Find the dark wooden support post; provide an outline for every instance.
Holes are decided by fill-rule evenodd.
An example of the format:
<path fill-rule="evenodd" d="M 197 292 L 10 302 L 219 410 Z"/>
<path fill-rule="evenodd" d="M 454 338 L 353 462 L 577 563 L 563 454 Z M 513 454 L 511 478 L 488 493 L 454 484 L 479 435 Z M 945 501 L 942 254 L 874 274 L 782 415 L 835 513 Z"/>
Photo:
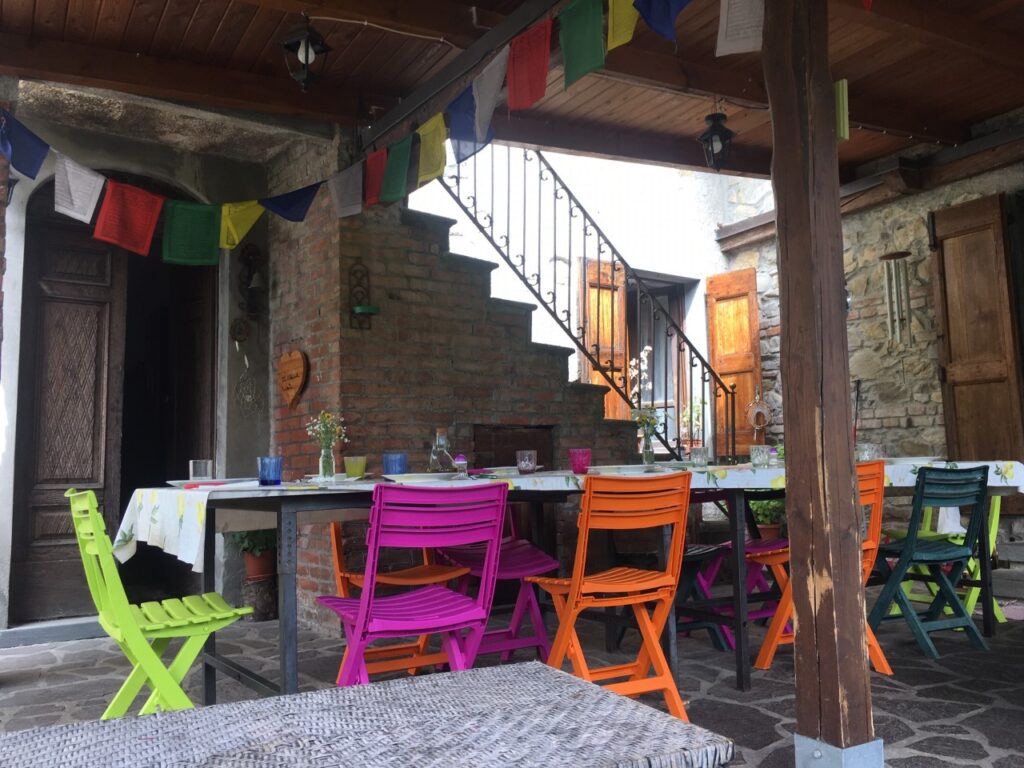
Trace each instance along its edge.
<path fill-rule="evenodd" d="M 766 7 L 762 58 L 771 111 L 774 146 L 772 176 L 776 205 L 782 338 L 781 363 L 786 424 L 787 508 L 792 556 L 792 579 L 797 629 L 795 655 L 798 766 L 882 766 L 881 742 L 873 742 L 869 671 L 866 655 L 864 599 L 860 571 L 860 513 L 854 500 L 855 493 L 842 240 L 833 84 L 828 61 L 828 3 L 823 0 L 768 0 Z"/>

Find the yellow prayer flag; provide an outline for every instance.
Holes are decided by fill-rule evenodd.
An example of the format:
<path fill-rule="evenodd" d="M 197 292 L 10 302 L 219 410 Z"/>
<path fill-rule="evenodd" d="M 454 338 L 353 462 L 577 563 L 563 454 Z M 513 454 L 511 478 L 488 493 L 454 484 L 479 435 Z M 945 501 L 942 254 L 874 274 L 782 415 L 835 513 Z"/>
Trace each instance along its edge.
<path fill-rule="evenodd" d="M 243 202 L 222 204 L 219 244 L 219 248 L 232 249 L 237 247 L 265 210 L 259 202 L 254 200 Z"/>
<path fill-rule="evenodd" d="M 634 8 L 632 0 L 609 0 L 607 50 L 610 51 L 615 48 L 630 42 L 633 37 L 636 24 L 640 13 Z"/>
<path fill-rule="evenodd" d="M 417 132 L 420 138 L 420 146 L 418 172 L 418 184 L 422 185 L 442 175 L 446 164 L 446 155 L 445 142 L 448 136 L 448 132 L 443 113 L 438 113 L 418 128 Z"/>

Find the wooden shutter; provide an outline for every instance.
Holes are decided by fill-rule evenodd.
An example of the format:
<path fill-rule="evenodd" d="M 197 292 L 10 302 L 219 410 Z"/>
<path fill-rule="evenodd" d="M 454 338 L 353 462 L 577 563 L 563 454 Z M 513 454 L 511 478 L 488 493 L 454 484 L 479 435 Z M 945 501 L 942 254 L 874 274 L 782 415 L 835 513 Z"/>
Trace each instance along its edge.
<path fill-rule="evenodd" d="M 600 368 L 594 367 L 586 357 L 580 355 L 580 381 L 607 386 L 609 376 L 622 388 L 628 392 L 629 383 L 623 383 L 627 368 L 626 284 L 623 269 L 614 269 L 609 262 L 586 262 L 585 280 L 580 281 L 580 306 L 585 325 L 585 335 L 587 347 L 600 364 Z M 605 417 L 611 419 L 630 419 L 630 407 L 620 394 L 611 389 L 605 397 Z"/>
<path fill-rule="evenodd" d="M 745 417 L 744 409 L 754 399 L 756 387 L 761 385 L 761 366 L 759 312 L 755 269 L 750 268 L 708 277 L 706 288 L 707 318 L 709 338 L 709 363 L 728 385 L 736 384 L 736 450 L 741 455 L 749 453 L 749 445 L 764 442 L 764 430 L 756 433 Z M 716 451 L 721 454 L 726 450 L 725 424 L 726 420 L 725 397 L 716 399 Z"/>
<path fill-rule="evenodd" d="M 935 213 L 936 319 L 938 327 L 939 359 L 949 459 L 965 460 L 1024 460 L 1024 426 L 1022 422 L 1021 379 L 1014 306 L 1011 294 L 1001 196 L 992 196 L 949 208 Z"/>

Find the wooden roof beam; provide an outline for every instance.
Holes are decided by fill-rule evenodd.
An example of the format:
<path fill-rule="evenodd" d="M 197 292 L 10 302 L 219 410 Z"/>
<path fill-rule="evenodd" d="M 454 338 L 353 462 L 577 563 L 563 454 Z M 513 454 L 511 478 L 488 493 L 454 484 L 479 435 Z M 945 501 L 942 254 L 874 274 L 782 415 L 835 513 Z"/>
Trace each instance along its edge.
<path fill-rule="evenodd" d="M 948 13 L 929 0 L 887 0 L 875 3 L 870 11 L 864 8 L 862 0 L 830 0 L 830 12 L 832 16 L 888 33 L 901 39 L 911 39 L 939 51 L 955 50 L 969 56 L 984 59 L 1003 70 L 1024 71 L 1024 49 L 1017 38 L 1005 33 L 992 24 L 977 21 L 965 15 Z"/>
<path fill-rule="evenodd" d="M 504 19 L 503 15 L 484 9 L 446 0 L 242 0 L 250 4 L 296 14 L 305 12 L 310 16 L 346 21 L 368 22 L 402 32 L 445 40 L 460 48 L 465 49 Z"/>
<path fill-rule="evenodd" d="M 308 118 L 350 125 L 366 121 L 370 104 L 386 101 L 382 106 L 390 106 L 395 100 L 372 101 L 353 90 L 330 89 L 330 83 L 320 82 L 316 94 L 304 94 L 292 80 L 262 76 L 254 74 L 65 42 L 34 40 L 18 35 L 0 33 L 0 74 L 108 89 L 148 97 L 194 103 L 202 105 Z"/>
<path fill-rule="evenodd" d="M 655 53 L 633 47 L 625 46 L 609 52 L 601 76 L 678 93 L 710 97 L 719 96 L 736 105 L 757 109 L 767 109 L 768 103 L 762 78 L 751 74 L 678 59 L 671 55 Z M 850 123 L 856 127 L 947 144 L 957 144 L 969 139 L 969 126 L 926 113 L 904 105 L 893 105 L 870 100 L 851 87 L 850 102 Z"/>
<path fill-rule="evenodd" d="M 632 161 L 709 172 L 702 149 L 697 141 L 659 134 L 643 133 L 601 124 L 570 123 L 544 119 L 536 116 L 510 116 L 498 111 L 492 121 L 496 140 L 504 143 L 588 156 Z M 752 150 L 735 144 L 731 147 L 727 171 L 731 175 L 765 178 L 769 176 L 771 156 L 770 151 Z"/>

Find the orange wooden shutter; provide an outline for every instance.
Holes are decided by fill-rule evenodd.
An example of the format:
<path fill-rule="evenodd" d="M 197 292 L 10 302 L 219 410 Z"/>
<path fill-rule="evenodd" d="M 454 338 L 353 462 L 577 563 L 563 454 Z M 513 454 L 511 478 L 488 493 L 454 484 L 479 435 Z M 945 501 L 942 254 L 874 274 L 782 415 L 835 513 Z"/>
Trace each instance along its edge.
<path fill-rule="evenodd" d="M 764 442 L 764 431 L 756 432 L 747 420 L 743 410 L 755 397 L 755 388 L 761 384 L 761 369 L 759 312 L 755 269 L 750 268 L 708 277 L 706 288 L 707 318 L 709 337 L 709 359 L 712 367 L 728 385 L 736 384 L 736 448 L 739 455 L 749 454 L 749 445 Z M 725 430 L 725 397 L 716 398 L 716 451 L 722 455 L 727 449 Z"/>
<path fill-rule="evenodd" d="M 629 384 L 625 380 L 627 365 L 626 285 L 623 269 L 613 269 L 609 262 L 587 262 L 586 279 L 580 281 L 580 299 L 581 313 L 585 319 L 587 347 L 600 364 L 601 368 L 595 368 L 584 356 L 580 355 L 580 380 L 594 384 L 608 386 L 606 375 L 611 376 L 620 387 L 628 392 Z M 630 406 L 618 393 L 611 389 L 605 397 L 605 417 L 611 419 L 630 419 Z"/>

